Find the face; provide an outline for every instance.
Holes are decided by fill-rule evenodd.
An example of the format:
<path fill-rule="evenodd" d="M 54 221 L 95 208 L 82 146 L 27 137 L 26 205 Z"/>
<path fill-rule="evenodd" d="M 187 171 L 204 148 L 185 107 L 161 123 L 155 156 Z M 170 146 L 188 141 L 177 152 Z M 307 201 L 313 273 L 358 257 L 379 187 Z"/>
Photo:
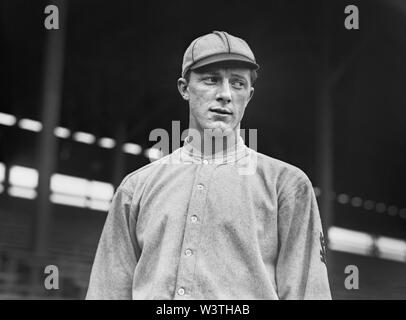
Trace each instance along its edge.
<path fill-rule="evenodd" d="M 228 135 L 238 129 L 246 107 L 252 96 L 254 89 L 251 85 L 250 73 L 250 69 L 238 67 L 218 66 L 212 66 L 202 68 L 196 72 L 191 70 L 189 83 L 185 84 L 179 78 L 181 85 L 179 89 L 184 99 L 189 101 L 190 111 L 190 127 L 198 130 L 202 132 L 206 129 L 220 129 L 223 135 Z"/>

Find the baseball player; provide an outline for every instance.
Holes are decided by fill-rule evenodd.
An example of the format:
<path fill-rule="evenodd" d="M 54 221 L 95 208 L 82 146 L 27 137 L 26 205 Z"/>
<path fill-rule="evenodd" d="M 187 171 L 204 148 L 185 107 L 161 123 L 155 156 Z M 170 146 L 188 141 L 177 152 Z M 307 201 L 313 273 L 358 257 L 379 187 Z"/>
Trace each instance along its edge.
<path fill-rule="evenodd" d="M 244 40 L 222 31 L 215 31 L 194 40 L 184 54 L 181 77 L 178 81 L 178 89 L 183 99 L 188 102 L 190 112 L 189 129 L 191 133 L 182 147 L 168 155 L 127 175 L 115 192 L 99 242 L 86 299 L 331 299 L 326 265 L 323 235 L 319 212 L 312 185 L 307 176 L 298 168 L 258 152 L 246 146 L 240 135 L 240 123 L 245 110 L 254 92 L 253 86 L 259 67 L 249 46 Z M 255 163 L 255 169 L 247 174 L 240 170 Z M 214 139 L 219 142 L 207 147 Z"/>

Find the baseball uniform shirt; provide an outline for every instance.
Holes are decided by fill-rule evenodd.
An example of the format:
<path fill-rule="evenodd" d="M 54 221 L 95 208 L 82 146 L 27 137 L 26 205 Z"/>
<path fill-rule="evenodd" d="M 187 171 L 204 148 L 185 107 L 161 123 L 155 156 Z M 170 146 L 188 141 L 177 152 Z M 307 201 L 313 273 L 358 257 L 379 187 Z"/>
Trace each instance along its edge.
<path fill-rule="evenodd" d="M 260 153 L 246 146 L 241 137 L 235 146 L 211 156 L 203 156 L 187 142 L 171 154 L 141 168 L 126 176 L 114 194 L 98 246 L 91 274 L 86 299 L 331 299 L 325 256 L 325 248 L 319 212 L 312 184 L 303 171 L 291 165 Z"/>

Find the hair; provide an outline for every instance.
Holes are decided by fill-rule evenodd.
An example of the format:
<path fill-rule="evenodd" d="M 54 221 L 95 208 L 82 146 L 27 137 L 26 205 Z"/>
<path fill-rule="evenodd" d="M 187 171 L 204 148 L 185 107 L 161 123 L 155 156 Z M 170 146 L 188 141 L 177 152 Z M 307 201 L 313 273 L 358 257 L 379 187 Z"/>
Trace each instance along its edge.
<path fill-rule="evenodd" d="M 257 70 L 252 69 L 251 68 L 250 73 L 251 86 L 253 86 L 258 77 L 258 73 Z M 191 71 L 189 68 L 185 74 L 184 79 L 185 79 L 188 84 L 190 80 L 190 78 Z M 194 71 L 198 73 L 200 71 L 198 70 L 205 67 L 201 67 L 194 70 Z"/>

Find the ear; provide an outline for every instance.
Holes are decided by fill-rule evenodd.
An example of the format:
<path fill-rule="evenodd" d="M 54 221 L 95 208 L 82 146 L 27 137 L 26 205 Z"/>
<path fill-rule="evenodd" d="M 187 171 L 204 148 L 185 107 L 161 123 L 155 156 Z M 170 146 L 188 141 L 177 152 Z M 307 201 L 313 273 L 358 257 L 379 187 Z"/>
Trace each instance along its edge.
<path fill-rule="evenodd" d="M 177 82 L 178 90 L 184 100 L 189 100 L 188 84 L 186 80 L 186 79 L 182 78 L 179 78 Z"/>
<path fill-rule="evenodd" d="M 251 87 L 250 90 L 250 94 L 248 99 L 248 103 L 250 101 L 254 94 L 254 87 Z"/>

